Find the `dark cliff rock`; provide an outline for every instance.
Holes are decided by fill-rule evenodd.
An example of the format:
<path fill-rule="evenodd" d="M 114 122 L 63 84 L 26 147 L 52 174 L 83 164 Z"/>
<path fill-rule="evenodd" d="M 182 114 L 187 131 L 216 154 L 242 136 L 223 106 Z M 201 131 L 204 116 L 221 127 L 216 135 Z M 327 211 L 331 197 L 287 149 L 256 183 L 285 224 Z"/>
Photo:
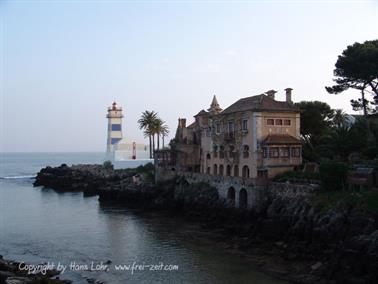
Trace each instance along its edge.
<path fill-rule="evenodd" d="M 29 283 L 32 284 L 69 284 L 73 282 L 69 280 L 61 280 L 57 275 L 61 274 L 58 270 L 50 269 L 43 273 L 40 272 L 35 274 L 28 274 L 26 270 L 21 270 L 19 266 L 20 264 L 19 262 L 4 260 L 0 254 L 0 284 L 6 284 L 10 283 L 25 284 Z"/>
<path fill-rule="evenodd" d="M 106 169 L 101 165 L 76 165 L 69 167 L 65 164 L 58 167 L 47 167 L 41 170 L 37 175 L 34 186 L 44 186 L 60 191 L 83 191 L 85 195 L 96 195 L 100 189 L 110 185 L 116 186 L 118 184 L 122 181 L 130 182 L 133 173 Z"/>

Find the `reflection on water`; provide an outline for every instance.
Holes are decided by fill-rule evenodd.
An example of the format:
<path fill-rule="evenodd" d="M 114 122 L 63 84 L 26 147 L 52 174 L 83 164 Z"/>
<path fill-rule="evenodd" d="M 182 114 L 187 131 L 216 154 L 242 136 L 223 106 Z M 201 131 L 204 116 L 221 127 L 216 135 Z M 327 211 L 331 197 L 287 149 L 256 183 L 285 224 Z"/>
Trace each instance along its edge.
<path fill-rule="evenodd" d="M 197 241 L 191 232 L 197 230 L 196 226 L 186 224 L 177 218 L 170 218 L 150 213 L 139 213 L 118 207 L 100 206 L 96 197 L 83 197 L 81 193 L 58 193 L 52 190 L 32 187 L 32 180 L 28 178 L 20 179 L 0 179 L 0 254 L 7 258 L 34 263 L 51 262 L 68 265 L 73 262 L 77 264 L 87 264 L 111 261 L 110 271 L 66 271 L 61 277 L 72 279 L 77 283 L 87 283 L 87 278 L 94 278 L 107 283 L 275 283 L 283 283 L 255 271 L 247 261 L 240 257 L 215 250 L 212 246 Z M 143 265 L 158 264 L 178 265 L 178 270 L 170 271 L 149 271 L 147 267 L 144 271 L 116 271 L 114 267 L 122 264 L 129 265 L 133 263 Z M 30 170 L 24 173 L 30 175 Z"/>

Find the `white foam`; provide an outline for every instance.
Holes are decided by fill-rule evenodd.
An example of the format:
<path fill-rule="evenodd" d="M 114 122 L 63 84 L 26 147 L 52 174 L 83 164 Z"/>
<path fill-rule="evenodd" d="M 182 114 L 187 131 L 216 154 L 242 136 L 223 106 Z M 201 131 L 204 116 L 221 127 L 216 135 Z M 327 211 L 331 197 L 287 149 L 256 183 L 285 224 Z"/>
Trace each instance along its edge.
<path fill-rule="evenodd" d="M 14 176 L 0 177 L 2 179 L 21 179 L 34 178 L 37 176 L 35 175 L 22 175 L 18 176 Z"/>

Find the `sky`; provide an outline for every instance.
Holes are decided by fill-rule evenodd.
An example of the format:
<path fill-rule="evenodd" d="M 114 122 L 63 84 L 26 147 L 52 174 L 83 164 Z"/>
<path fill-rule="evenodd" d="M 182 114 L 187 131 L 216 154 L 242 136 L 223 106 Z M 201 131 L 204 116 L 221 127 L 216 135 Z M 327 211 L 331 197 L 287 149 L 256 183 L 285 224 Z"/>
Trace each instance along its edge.
<path fill-rule="evenodd" d="M 337 95 L 328 94 L 323 87 L 332 85 L 334 65 L 338 56 L 348 45 L 378 38 L 378 0 L 364 1 L 163 1 L 4 1 L 0 2 L 0 100 L 1 133 L 0 152 L 51 152 L 106 151 L 107 122 L 105 117 L 107 108 L 114 100 L 124 109 L 123 136 L 131 141 L 146 141 L 136 122 L 144 110 L 155 110 L 171 129 L 170 137 L 174 136 L 179 117 L 186 117 L 189 124 L 200 110 L 208 108 L 214 93 L 223 109 L 243 97 L 261 94 L 271 89 L 277 90 L 276 99 L 285 100 L 284 88 L 293 87 L 293 101 L 320 100 L 353 114 L 349 100 L 360 96 L 356 90 Z"/>

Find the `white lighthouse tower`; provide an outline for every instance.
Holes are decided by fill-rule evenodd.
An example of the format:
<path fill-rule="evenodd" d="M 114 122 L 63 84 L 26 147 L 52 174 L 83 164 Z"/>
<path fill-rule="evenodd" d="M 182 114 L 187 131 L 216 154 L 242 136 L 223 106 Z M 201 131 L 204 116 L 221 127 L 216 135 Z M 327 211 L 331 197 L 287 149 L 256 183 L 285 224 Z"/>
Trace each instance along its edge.
<path fill-rule="evenodd" d="M 113 102 L 112 106 L 108 108 L 107 115 L 108 123 L 107 144 L 107 156 L 109 157 L 113 157 L 114 155 L 114 147 L 121 139 L 122 141 L 122 120 L 123 116 L 122 112 L 122 108 L 117 106 L 116 102 Z"/>

